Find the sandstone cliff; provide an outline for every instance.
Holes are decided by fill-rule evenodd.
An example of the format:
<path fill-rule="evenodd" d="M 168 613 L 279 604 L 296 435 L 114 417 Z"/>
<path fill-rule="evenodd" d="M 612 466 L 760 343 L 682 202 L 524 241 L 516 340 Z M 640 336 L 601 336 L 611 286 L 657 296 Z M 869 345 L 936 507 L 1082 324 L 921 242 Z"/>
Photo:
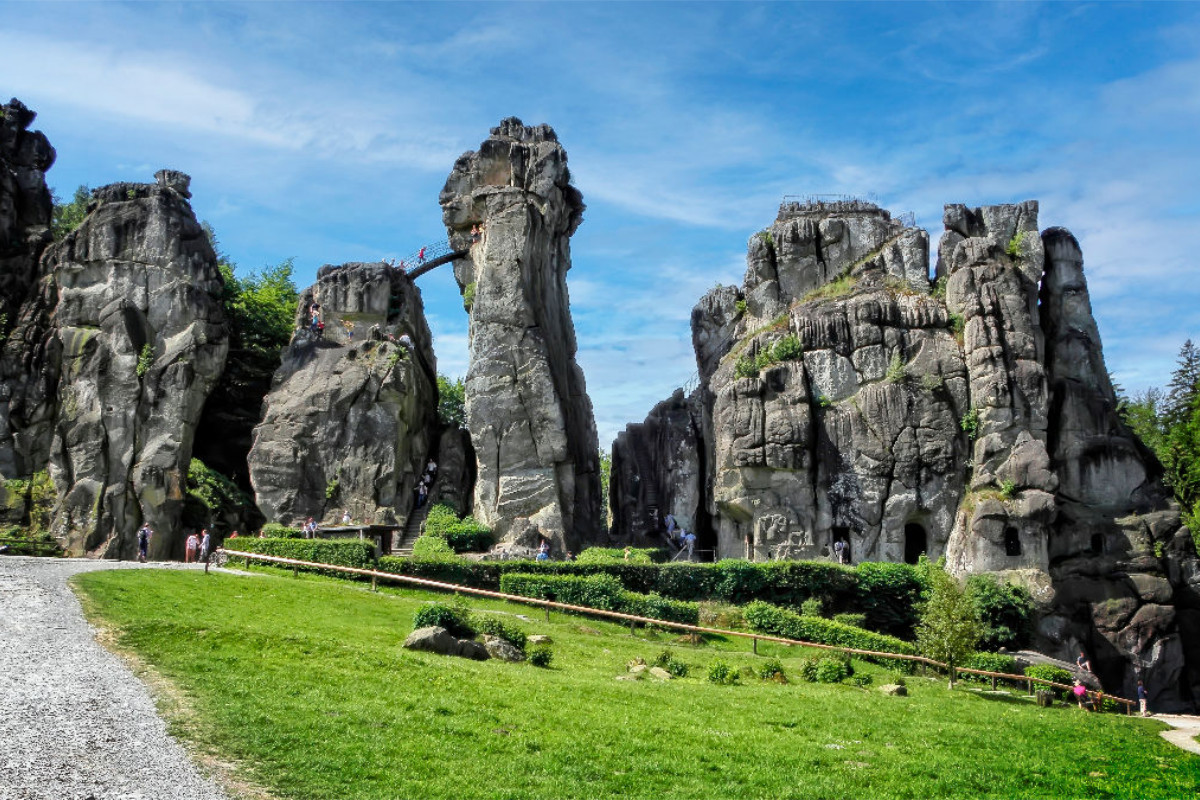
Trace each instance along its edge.
<path fill-rule="evenodd" d="M 347 508 L 356 522 L 399 524 L 407 517 L 414 501 L 413 490 L 436 441 L 436 364 L 419 291 L 403 271 L 383 263 L 352 263 L 320 268 L 317 284 L 302 294 L 297 311 L 297 332 L 284 355 L 265 405 L 264 419 L 256 429 L 247 464 L 259 507 L 270 521 L 299 524 L 309 516 L 335 523 Z M 308 309 L 318 301 L 326 328 L 320 339 L 308 331 Z M 412 344 L 399 341 L 406 335 Z"/>
<path fill-rule="evenodd" d="M 570 262 L 569 239 L 582 220 L 583 198 L 570 182 L 566 153 L 549 126 L 528 127 L 512 118 L 504 120 L 478 149 L 459 157 L 441 194 L 444 220 L 453 249 L 469 253 L 455 263 L 455 273 L 470 313 L 469 347 L 470 363 L 466 379 L 467 424 L 479 463 L 473 513 L 507 543 L 536 545 L 538 536 L 548 538 L 559 552 L 598 538 L 601 518 L 596 428 L 582 372 L 575 360 L 576 346 L 566 283 Z"/>
<path fill-rule="evenodd" d="M 1182 706 L 1200 695 L 1200 569 L 1188 532 L 1159 477 L 1160 467 L 1120 422 L 1088 299 L 1078 243 L 1062 228 L 1038 234 L 1037 203 L 977 208 L 947 205 L 934 285 L 928 279 L 928 236 L 868 203 L 783 204 L 775 224 L 749 241 L 745 286 L 717 288 L 699 302 L 692 317 L 700 385 L 686 402 L 681 393 L 655 408 L 644 424 L 630 426 L 613 448 L 615 534 L 628 538 L 651 536 L 668 510 L 699 535 L 700 547 L 716 557 L 828 558 L 833 541 L 846 539 L 852 561 L 915 561 L 922 552 L 960 573 L 997 572 L 1030 587 L 1039 605 L 1038 647 L 1067 660 L 1087 649 L 1107 689 L 1131 696 L 1137 676 L 1154 688 L 1156 707 Z M 703 495 L 694 512 L 689 497 Z"/>

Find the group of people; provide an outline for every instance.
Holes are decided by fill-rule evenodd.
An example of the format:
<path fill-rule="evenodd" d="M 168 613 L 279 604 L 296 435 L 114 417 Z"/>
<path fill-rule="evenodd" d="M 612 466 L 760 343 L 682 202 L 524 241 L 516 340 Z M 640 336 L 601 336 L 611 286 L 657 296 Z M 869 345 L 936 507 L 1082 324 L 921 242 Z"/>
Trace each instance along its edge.
<path fill-rule="evenodd" d="M 415 489 L 416 497 L 416 508 L 420 508 L 424 506 L 428 500 L 429 494 L 436 478 L 437 470 L 437 463 L 431 458 L 428 462 Z"/>
<path fill-rule="evenodd" d="M 310 328 L 310 332 L 318 339 L 322 339 L 325 326 L 320 304 L 316 300 L 309 306 Z"/>
<path fill-rule="evenodd" d="M 695 534 L 684 529 L 677 521 L 673 514 L 667 514 L 664 520 L 668 539 L 686 553 L 686 558 L 691 559 L 694 555 L 697 538 Z"/>
<path fill-rule="evenodd" d="M 1089 699 L 1087 687 L 1083 683 L 1084 672 L 1094 674 L 1091 663 L 1085 652 L 1081 650 L 1075 662 L 1077 673 L 1073 682 L 1072 693 L 1077 702 L 1080 709 L 1098 710 L 1103 700 L 1103 692 L 1097 692 Z M 1148 693 L 1142 679 L 1138 679 L 1136 688 L 1138 705 L 1141 716 L 1146 717 L 1150 716 L 1148 709 Z"/>
<path fill-rule="evenodd" d="M 310 539 L 315 538 L 318 529 L 318 525 L 314 517 L 310 516 L 301 528 L 301 532 L 305 537 Z"/>
<path fill-rule="evenodd" d="M 185 541 L 185 563 L 193 563 L 207 560 L 211 546 L 211 540 L 210 535 L 207 529 L 202 529 L 199 534 L 194 532 L 190 534 Z"/>

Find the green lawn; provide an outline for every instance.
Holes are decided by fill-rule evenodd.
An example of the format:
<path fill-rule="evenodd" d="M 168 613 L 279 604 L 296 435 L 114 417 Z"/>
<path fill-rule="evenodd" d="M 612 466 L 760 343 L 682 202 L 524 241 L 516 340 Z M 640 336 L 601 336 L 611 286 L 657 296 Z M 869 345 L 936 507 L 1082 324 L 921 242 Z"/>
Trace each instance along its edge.
<path fill-rule="evenodd" d="M 1023 699 L 947 689 L 943 680 L 908 678 L 910 698 L 894 698 L 848 686 L 801 683 L 795 669 L 802 652 L 764 645 L 760 652 L 781 657 L 794 683 L 779 685 L 746 678 L 739 686 L 713 686 L 704 680 L 705 666 L 718 655 L 743 668 L 761 662 L 742 641 L 679 645 L 671 634 L 632 637 L 626 627 L 555 613 L 547 624 L 541 611 L 497 602 L 473 602 L 471 607 L 528 615 L 522 629 L 554 637 L 553 668 L 464 660 L 402 650 L 415 610 L 438 595 L 406 591 L 371 593 L 361 585 L 324 578 L 141 570 L 88 573 L 74 579 L 90 615 L 115 630 L 119 646 L 137 653 L 181 692 L 191 713 L 173 712 L 172 729 L 197 749 L 240 764 L 243 775 L 282 798 L 556 798 L 1192 797 L 1200 792 L 1200 761 L 1158 737 L 1161 722 L 1067 709 L 1038 709 Z M 650 660 L 668 645 L 692 668 L 692 677 L 668 683 L 615 681 L 635 655 Z M 871 665 L 855 664 L 885 683 L 889 673 Z"/>

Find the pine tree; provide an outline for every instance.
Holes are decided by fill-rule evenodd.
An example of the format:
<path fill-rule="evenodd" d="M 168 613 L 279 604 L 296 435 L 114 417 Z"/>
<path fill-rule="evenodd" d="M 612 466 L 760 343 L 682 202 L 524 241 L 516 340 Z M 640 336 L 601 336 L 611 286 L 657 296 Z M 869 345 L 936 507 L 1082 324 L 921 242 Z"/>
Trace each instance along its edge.
<path fill-rule="evenodd" d="M 1177 361 L 1177 367 L 1173 374 L 1168 387 L 1164 411 L 1167 426 L 1172 427 L 1185 421 L 1189 415 L 1197 395 L 1197 384 L 1200 380 L 1200 351 L 1189 338 L 1181 348 Z"/>
<path fill-rule="evenodd" d="M 962 664 L 973 652 L 980 638 L 981 629 L 975 605 L 955 578 L 950 575 L 940 565 L 931 567 L 928 571 L 930 589 L 916 633 L 918 646 L 922 654 L 937 661 L 942 661 L 950 666 L 950 688 L 954 688 L 955 676 L 954 667 Z"/>

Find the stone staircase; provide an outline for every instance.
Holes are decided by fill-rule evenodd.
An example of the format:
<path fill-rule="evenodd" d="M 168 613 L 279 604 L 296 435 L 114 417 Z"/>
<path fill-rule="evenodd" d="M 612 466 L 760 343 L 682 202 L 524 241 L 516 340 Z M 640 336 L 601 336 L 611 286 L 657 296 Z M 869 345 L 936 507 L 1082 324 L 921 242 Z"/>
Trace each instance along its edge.
<path fill-rule="evenodd" d="M 413 509 L 408 518 L 399 543 L 393 548 L 392 555 L 404 557 L 411 556 L 414 543 L 421 534 L 432 503 L 427 502 L 423 507 Z"/>

